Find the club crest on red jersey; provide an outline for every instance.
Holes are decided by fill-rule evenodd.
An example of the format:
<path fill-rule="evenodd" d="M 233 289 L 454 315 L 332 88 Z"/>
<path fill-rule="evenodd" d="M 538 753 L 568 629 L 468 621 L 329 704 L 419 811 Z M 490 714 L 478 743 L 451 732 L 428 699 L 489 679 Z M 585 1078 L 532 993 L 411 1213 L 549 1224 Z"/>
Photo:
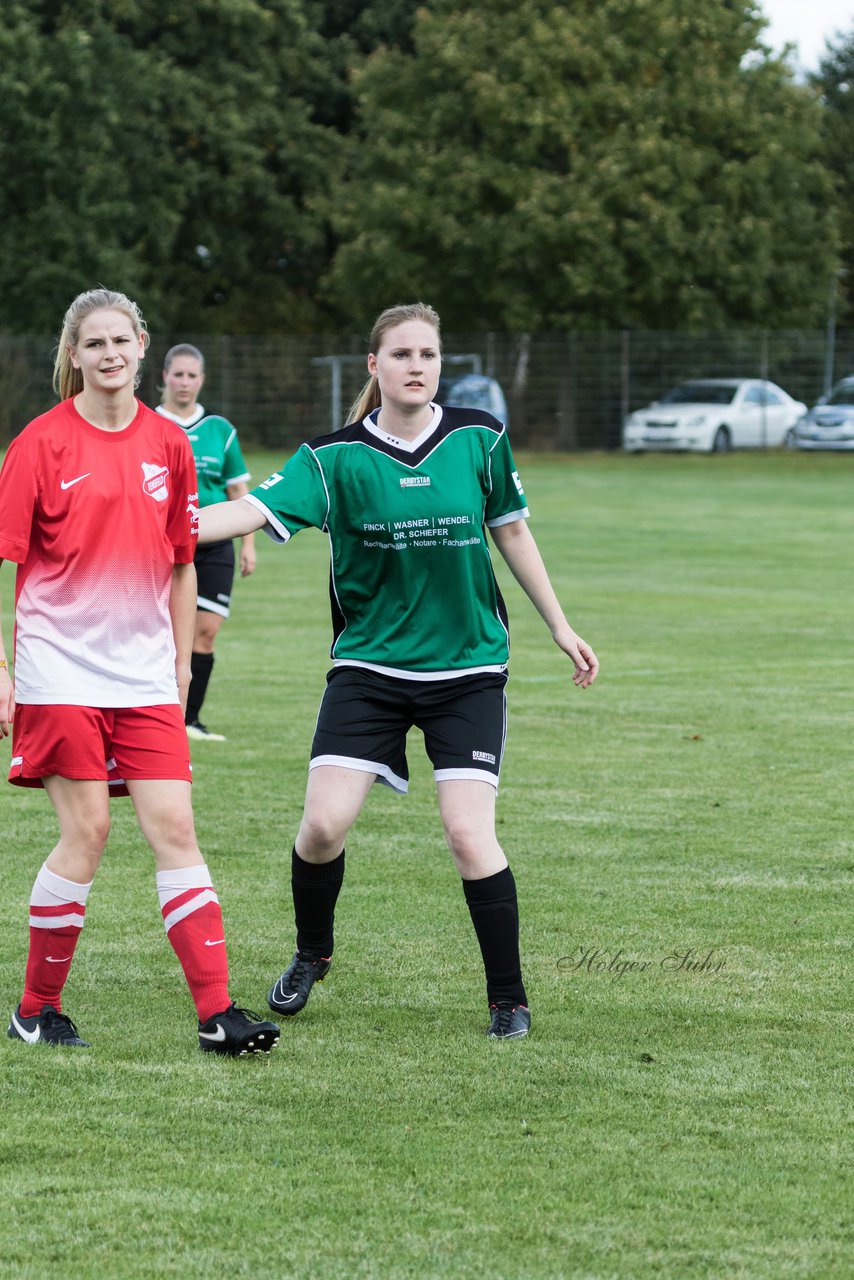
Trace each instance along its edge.
<path fill-rule="evenodd" d="M 160 503 L 168 498 L 168 490 L 166 482 L 169 472 L 167 467 L 157 464 L 151 464 L 143 462 L 141 466 L 143 471 L 143 491 Z"/>

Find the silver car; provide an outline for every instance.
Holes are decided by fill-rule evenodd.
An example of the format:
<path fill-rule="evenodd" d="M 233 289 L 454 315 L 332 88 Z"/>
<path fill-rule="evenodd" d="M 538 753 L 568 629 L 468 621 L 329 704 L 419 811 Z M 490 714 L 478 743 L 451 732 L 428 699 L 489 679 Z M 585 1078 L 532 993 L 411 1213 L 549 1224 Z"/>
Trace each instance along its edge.
<path fill-rule="evenodd" d="M 495 379 L 484 375 L 470 373 L 441 380 L 437 395 L 439 403 L 463 407 L 484 409 L 506 424 L 507 420 L 507 404 L 501 387 Z"/>
<path fill-rule="evenodd" d="M 854 377 L 846 377 L 837 383 L 829 395 L 821 398 L 818 402 L 797 424 L 791 442 L 793 447 L 810 450 L 854 450 Z"/>

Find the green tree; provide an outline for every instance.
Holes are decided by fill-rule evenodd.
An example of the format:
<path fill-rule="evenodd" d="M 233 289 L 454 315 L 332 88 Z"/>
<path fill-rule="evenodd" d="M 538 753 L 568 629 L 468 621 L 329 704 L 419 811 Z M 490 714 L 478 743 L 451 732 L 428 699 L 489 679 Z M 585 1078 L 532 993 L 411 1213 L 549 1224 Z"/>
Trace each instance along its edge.
<path fill-rule="evenodd" d="M 813 89 L 797 84 L 784 63 L 769 56 L 761 43 L 762 22 L 753 5 L 725 0 L 582 0 L 570 6 L 549 0 L 486 0 L 478 7 L 438 0 L 418 12 L 412 48 L 378 48 L 355 75 L 360 127 L 351 140 L 349 178 L 329 216 L 341 241 L 324 285 L 335 303 L 364 321 L 382 305 L 419 295 L 437 303 L 449 328 L 457 330 L 810 324 L 823 315 L 837 248 L 832 191 L 820 154 L 820 108 Z"/>
<path fill-rule="evenodd" d="M 226 332 L 297 330 L 317 324 L 314 283 L 328 256 L 327 227 L 310 205 L 334 177 L 341 135 L 316 119 L 333 81 L 322 42 L 307 23 L 301 0 L 113 0 L 10 2 L 0 32 L 0 89 L 5 107 L 0 157 L 4 180 L 0 196 L 4 251 L 0 258 L 0 325 L 15 331 L 54 329 L 71 295 L 100 281 L 138 297 L 152 327 Z"/>
<path fill-rule="evenodd" d="M 826 161 L 833 176 L 838 210 L 841 246 L 841 262 L 838 315 L 841 321 L 849 325 L 854 323 L 854 32 L 828 44 L 826 53 L 821 61 L 818 74 L 812 78 L 812 83 L 821 95 L 824 107 L 823 118 Z"/>
<path fill-rule="evenodd" d="M 375 0 L 367 4 L 359 0 L 306 0 L 308 17 L 313 29 L 323 41 L 329 70 L 334 78 L 334 87 L 317 106 L 317 119 L 336 126 L 343 135 L 349 133 L 354 121 L 356 106 L 350 73 L 366 55 L 379 47 L 390 46 L 411 51 L 415 18 L 419 7 L 418 0 Z"/>

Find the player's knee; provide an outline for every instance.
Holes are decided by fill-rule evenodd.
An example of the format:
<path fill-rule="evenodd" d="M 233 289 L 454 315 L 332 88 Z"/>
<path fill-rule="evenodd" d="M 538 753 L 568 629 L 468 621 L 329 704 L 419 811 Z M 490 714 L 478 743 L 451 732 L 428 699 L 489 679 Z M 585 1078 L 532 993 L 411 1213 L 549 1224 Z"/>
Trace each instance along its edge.
<path fill-rule="evenodd" d="M 464 863 L 478 859 L 485 843 L 494 841 L 491 832 L 484 830 L 481 824 L 473 822 L 468 815 L 462 813 L 444 821 L 446 841 L 457 863 Z"/>
<path fill-rule="evenodd" d="M 214 645 L 219 628 L 220 622 L 219 618 L 207 613 L 199 612 L 196 617 L 196 623 L 194 641 L 194 647 L 196 651 L 208 653 L 213 651 Z"/>
<path fill-rule="evenodd" d="M 314 856 L 324 858 L 329 855 L 335 856 L 343 845 L 347 828 L 334 813 L 314 813 L 305 815 L 301 824 L 298 841 L 300 849 L 309 860 Z"/>
<path fill-rule="evenodd" d="M 110 833 L 111 825 L 109 814 L 98 813 L 89 817 L 84 826 L 77 828 L 77 843 L 82 853 L 99 860 L 106 845 Z"/>
<path fill-rule="evenodd" d="M 186 862 L 192 862 L 198 853 L 198 846 L 192 813 L 181 810 L 161 814 L 158 821 L 148 821 L 143 824 L 143 831 L 158 858 L 168 858 L 168 865 L 182 865 Z"/>
<path fill-rule="evenodd" d="M 83 817 L 71 826 L 63 826 L 61 842 L 63 856 L 73 858 L 77 867 L 76 874 L 83 875 L 87 880 L 91 878 L 99 863 L 110 833 L 110 814 L 92 813 Z"/>
<path fill-rule="evenodd" d="M 167 825 L 166 830 L 169 841 L 175 846 L 184 849 L 196 849 L 197 841 L 192 813 L 181 812 L 174 815 Z"/>

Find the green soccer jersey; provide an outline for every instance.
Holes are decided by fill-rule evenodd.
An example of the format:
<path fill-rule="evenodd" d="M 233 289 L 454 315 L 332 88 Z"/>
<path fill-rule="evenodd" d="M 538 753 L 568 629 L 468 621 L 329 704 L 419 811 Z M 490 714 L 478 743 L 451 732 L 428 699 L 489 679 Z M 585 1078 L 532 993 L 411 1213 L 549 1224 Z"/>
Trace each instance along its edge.
<path fill-rule="evenodd" d="M 265 532 L 282 543 L 304 528 L 315 527 L 327 533 L 331 548 L 332 657 L 336 665 L 361 665 L 390 674 L 428 680 L 505 668 L 510 651 L 506 610 L 492 568 L 485 529 L 527 517 L 528 511 L 504 426 L 483 410 L 436 407 L 431 425 L 413 442 L 401 441 L 382 431 L 371 418 L 303 445 L 287 464 L 247 496 L 266 516 Z"/>
<path fill-rule="evenodd" d="M 208 413 L 199 405 L 190 419 L 181 419 L 158 405 L 158 412 L 176 422 L 186 431 L 193 450 L 197 472 L 200 508 L 228 499 L 227 486 L 242 481 L 248 481 L 250 477 L 238 440 L 236 428 L 225 418 L 219 415 Z"/>

